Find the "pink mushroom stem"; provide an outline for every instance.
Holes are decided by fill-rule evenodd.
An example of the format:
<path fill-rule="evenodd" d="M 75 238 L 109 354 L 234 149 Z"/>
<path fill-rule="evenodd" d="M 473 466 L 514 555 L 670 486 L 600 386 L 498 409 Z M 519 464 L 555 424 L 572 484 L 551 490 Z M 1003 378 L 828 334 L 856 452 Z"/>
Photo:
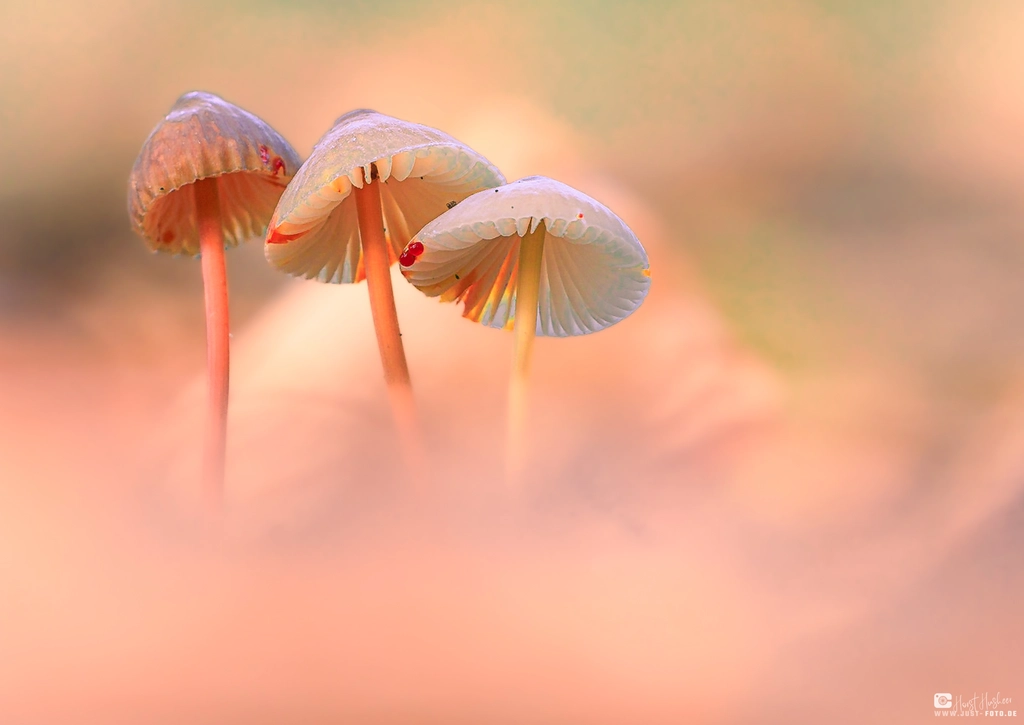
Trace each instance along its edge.
<path fill-rule="evenodd" d="M 229 309 L 223 232 L 221 223 L 220 204 L 216 177 L 193 183 L 198 223 L 206 316 L 208 371 L 208 402 L 203 465 L 203 482 L 205 494 L 211 511 L 218 515 L 223 508 L 228 399 L 229 395 Z"/>
<path fill-rule="evenodd" d="M 399 438 L 399 445 L 406 463 L 414 477 L 421 480 L 423 475 L 425 456 L 407 362 L 402 342 L 390 273 L 391 262 L 385 236 L 379 182 L 374 178 L 367 178 L 362 187 L 353 187 L 363 254 L 363 261 L 370 300 L 371 310 L 387 388 Z"/>

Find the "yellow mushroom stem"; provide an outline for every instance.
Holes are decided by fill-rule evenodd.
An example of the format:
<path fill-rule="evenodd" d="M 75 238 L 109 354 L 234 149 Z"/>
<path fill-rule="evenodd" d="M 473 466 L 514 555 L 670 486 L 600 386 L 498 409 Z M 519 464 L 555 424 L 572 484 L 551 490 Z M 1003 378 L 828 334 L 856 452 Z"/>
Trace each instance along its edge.
<path fill-rule="evenodd" d="M 526 436 L 527 380 L 532 348 L 536 332 L 538 309 L 538 300 L 544 240 L 546 230 L 543 222 L 539 222 L 537 228 L 520 239 L 514 321 L 514 356 L 509 393 L 507 456 L 507 471 L 509 480 L 515 482 L 520 478 L 526 459 Z"/>
<path fill-rule="evenodd" d="M 203 464 L 203 482 L 205 494 L 212 514 L 218 517 L 223 507 L 229 380 L 229 318 L 228 293 L 220 203 L 216 177 L 192 183 L 197 216 L 206 317 L 208 369 L 208 403 Z"/>
<path fill-rule="evenodd" d="M 385 234 L 379 182 L 375 174 L 365 180 L 362 188 L 353 186 L 363 255 L 363 262 L 370 299 L 371 311 L 391 406 L 397 429 L 399 445 L 408 467 L 415 478 L 422 479 L 425 456 L 404 348 L 402 343 L 390 272 L 390 261 Z"/>

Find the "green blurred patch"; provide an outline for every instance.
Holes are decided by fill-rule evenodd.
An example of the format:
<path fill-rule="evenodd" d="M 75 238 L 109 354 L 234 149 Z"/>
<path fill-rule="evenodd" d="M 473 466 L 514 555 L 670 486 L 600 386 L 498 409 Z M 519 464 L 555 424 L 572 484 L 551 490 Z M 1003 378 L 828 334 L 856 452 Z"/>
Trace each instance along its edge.
<path fill-rule="evenodd" d="M 776 218 L 755 221 L 745 230 L 694 240 L 690 248 L 716 305 L 740 340 L 783 371 L 797 375 L 835 362 L 845 344 L 844 329 L 848 322 L 842 298 L 831 283 L 825 263 L 814 251 L 814 241 L 805 230 L 791 220 Z"/>

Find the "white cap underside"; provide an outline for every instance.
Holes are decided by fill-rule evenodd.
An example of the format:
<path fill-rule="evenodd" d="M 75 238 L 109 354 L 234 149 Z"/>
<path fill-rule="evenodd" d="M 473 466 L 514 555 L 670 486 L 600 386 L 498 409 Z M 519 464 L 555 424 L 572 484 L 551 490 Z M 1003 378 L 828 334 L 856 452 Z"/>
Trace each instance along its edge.
<path fill-rule="evenodd" d="M 371 163 L 350 170 L 308 195 L 304 202 L 276 221 L 276 233 L 286 236 L 303 235 L 284 244 L 267 244 L 266 249 L 267 259 L 276 267 L 292 274 L 331 283 L 348 283 L 360 280 L 359 262 L 361 258 L 356 210 L 351 193 L 353 186 L 361 189 L 371 170 Z M 477 162 L 460 148 L 433 146 L 403 152 L 374 161 L 379 179 L 386 233 L 395 259 L 408 243 L 414 233 L 449 207 L 477 191 L 500 181 L 488 166 Z"/>

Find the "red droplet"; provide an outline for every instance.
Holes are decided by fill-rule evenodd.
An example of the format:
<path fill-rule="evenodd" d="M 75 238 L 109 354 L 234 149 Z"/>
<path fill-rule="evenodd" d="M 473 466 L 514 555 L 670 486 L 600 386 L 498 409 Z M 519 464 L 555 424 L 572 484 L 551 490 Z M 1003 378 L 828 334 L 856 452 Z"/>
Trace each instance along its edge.
<path fill-rule="evenodd" d="M 577 217 L 579 219 L 583 219 L 584 217 L 583 213 L 579 213 Z"/>
<path fill-rule="evenodd" d="M 408 266 L 414 263 L 418 257 L 422 255 L 424 251 L 424 247 L 422 243 L 415 241 L 408 245 L 402 253 L 399 259 L 400 263 L 404 266 Z"/>
<path fill-rule="evenodd" d="M 276 156 L 273 161 L 273 169 L 275 176 L 278 172 L 285 171 L 285 164 L 282 158 Z"/>
<path fill-rule="evenodd" d="M 305 232 L 289 235 L 278 232 L 276 228 L 272 228 L 269 233 L 266 239 L 266 244 L 283 244 L 303 236 Z"/>

